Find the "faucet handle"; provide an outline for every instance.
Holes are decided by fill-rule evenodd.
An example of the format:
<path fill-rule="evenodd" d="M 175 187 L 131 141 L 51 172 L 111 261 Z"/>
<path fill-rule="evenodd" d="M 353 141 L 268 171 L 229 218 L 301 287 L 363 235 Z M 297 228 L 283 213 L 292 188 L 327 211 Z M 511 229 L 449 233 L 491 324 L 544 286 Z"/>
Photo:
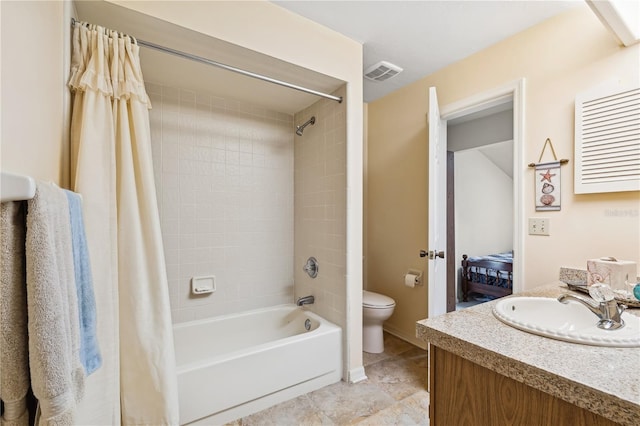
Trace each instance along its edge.
<path fill-rule="evenodd" d="M 307 273 L 311 278 L 316 278 L 318 274 L 319 269 L 319 265 L 317 259 L 314 257 L 309 257 L 306 263 L 303 268 L 303 271 Z"/>
<path fill-rule="evenodd" d="M 617 310 L 620 315 L 627 309 L 628 309 L 628 306 L 624 304 L 618 303 L 617 306 Z"/>
<path fill-rule="evenodd" d="M 615 299 L 615 295 L 613 291 L 609 285 L 601 283 L 596 283 L 588 287 L 589 294 L 595 301 L 599 303 L 608 302 Z"/>

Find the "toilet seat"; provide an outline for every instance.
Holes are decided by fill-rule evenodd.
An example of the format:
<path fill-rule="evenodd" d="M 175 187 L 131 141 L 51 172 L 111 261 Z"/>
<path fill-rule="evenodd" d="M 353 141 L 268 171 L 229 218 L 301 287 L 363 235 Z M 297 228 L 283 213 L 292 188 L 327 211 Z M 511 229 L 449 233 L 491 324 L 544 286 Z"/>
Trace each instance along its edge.
<path fill-rule="evenodd" d="M 363 307 L 373 309 L 387 309 L 395 306 L 395 301 L 391 298 L 387 296 L 373 292 L 363 290 Z"/>

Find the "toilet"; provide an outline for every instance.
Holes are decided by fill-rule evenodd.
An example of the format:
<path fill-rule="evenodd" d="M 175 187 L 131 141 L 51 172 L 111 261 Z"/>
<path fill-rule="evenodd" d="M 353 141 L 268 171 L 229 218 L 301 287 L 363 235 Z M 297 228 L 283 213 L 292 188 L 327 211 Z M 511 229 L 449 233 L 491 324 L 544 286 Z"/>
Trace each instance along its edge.
<path fill-rule="evenodd" d="M 383 330 L 382 325 L 393 313 L 395 306 L 395 301 L 391 298 L 387 296 L 373 292 L 363 290 L 363 351 L 370 353 L 380 353 L 384 351 Z"/>

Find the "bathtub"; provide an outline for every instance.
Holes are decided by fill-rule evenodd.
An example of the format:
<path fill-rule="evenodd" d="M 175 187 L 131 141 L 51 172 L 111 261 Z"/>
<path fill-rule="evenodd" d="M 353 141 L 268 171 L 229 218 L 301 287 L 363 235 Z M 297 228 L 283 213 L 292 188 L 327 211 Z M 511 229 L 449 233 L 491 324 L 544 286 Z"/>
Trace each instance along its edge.
<path fill-rule="evenodd" d="M 207 424 L 222 424 L 341 380 L 342 331 L 339 327 L 312 313 L 293 305 L 282 305 L 241 313 L 177 324 L 174 326 L 180 418 L 180 424 L 200 423 Z"/>

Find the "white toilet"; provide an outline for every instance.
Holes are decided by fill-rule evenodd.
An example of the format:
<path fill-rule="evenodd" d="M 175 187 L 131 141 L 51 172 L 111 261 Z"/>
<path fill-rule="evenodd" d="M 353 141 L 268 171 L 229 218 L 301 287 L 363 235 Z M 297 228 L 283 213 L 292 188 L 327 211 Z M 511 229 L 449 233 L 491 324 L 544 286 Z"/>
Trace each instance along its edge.
<path fill-rule="evenodd" d="M 373 292 L 363 290 L 363 351 L 370 353 L 380 353 L 384 351 L 383 330 L 382 325 L 393 313 L 395 306 L 395 301 L 391 298 L 387 296 Z"/>

